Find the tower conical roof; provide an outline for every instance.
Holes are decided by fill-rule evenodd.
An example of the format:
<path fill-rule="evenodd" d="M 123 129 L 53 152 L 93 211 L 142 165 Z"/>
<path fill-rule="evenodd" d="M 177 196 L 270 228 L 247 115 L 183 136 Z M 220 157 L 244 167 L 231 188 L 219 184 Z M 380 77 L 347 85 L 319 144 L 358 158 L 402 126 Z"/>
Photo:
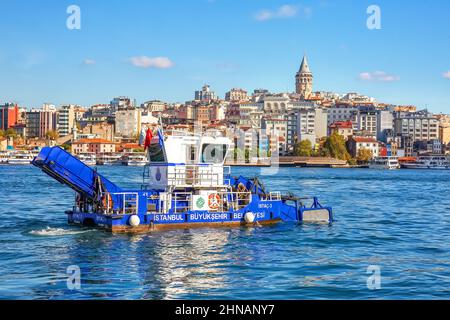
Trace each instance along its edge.
<path fill-rule="evenodd" d="M 311 73 L 310 69 L 309 68 L 308 59 L 307 61 L 307 57 L 306 54 L 303 58 L 299 71 L 299 73 Z"/>

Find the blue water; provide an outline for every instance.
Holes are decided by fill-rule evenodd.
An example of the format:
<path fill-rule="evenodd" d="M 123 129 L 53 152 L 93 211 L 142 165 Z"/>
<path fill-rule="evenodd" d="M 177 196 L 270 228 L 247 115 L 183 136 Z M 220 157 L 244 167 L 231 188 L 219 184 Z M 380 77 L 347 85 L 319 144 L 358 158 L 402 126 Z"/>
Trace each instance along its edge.
<path fill-rule="evenodd" d="M 261 175 L 267 189 L 291 192 L 303 196 L 318 195 L 322 203 L 333 206 L 336 220 L 332 225 L 282 224 L 271 227 L 179 230 L 145 235 L 113 235 L 98 231 L 82 230 L 67 226 L 64 211 L 72 207 L 74 193 L 32 167 L 0 167 L 0 298 L 19 299 L 296 299 L 425 299 L 450 298 L 450 202 L 449 185 L 450 171 L 374 171 L 363 169 L 315 169 L 283 168 L 275 175 Z M 122 186 L 134 188 L 139 187 L 142 169 L 125 167 L 100 167 L 99 171 Z M 67 268 L 73 264 L 81 268 L 81 290 L 69 290 L 67 286 Z M 381 268 L 380 290 L 369 290 L 367 284 L 369 265 Z M 235 168 L 233 173 L 253 176 L 262 173 L 256 168 Z"/>

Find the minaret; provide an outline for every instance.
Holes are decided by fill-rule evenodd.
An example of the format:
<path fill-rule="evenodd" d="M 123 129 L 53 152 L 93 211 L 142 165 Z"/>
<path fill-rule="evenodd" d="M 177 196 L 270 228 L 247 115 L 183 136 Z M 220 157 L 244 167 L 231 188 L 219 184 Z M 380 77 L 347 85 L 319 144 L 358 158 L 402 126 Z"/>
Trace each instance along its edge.
<path fill-rule="evenodd" d="M 306 55 L 303 58 L 300 68 L 297 74 L 296 75 L 296 93 L 300 95 L 302 99 L 307 99 L 311 96 L 313 87 L 313 75 L 310 70 Z"/>

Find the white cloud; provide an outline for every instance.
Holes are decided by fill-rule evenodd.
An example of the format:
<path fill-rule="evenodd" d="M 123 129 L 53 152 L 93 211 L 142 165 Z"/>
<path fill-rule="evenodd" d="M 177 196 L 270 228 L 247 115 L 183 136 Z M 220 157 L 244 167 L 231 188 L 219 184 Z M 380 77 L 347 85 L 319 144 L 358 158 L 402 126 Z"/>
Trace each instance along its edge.
<path fill-rule="evenodd" d="M 386 82 L 390 82 L 399 81 L 400 77 L 396 75 L 389 74 L 383 71 L 376 71 L 374 72 L 364 72 L 359 74 L 359 79 L 365 81 L 373 81 Z"/>
<path fill-rule="evenodd" d="M 85 65 L 92 65 L 96 64 L 96 61 L 92 59 L 85 59 L 84 62 Z"/>
<path fill-rule="evenodd" d="M 131 57 L 129 60 L 131 63 L 133 65 L 140 68 L 154 68 L 165 69 L 170 68 L 174 66 L 174 64 L 169 58 L 165 57 L 153 57 L 141 56 L 137 56 L 135 57 Z"/>
<path fill-rule="evenodd" d="M 448 79 L 450 79 L 450 70 L 442 74 L 443 78 Z"/>
<path fill-rule="evenodd" d="M 312 13 L 312 9 L 309 7 L 297 5 L 283 5 L 275 10 L 271 10 L 265 9 L 260 11 L 255 14 L 255 19 L 262 22 L 265 21 L 278 18 L 292 18 L 300 15 L 305 17 L 309 17 Z"/>

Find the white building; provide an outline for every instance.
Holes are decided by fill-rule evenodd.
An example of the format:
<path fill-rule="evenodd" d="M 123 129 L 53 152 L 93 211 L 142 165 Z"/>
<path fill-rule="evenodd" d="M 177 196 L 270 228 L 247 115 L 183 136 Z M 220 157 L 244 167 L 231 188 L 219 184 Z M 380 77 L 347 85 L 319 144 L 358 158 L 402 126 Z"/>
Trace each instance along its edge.
<path fill-rule="evenodd" d="M 287 117 L 287 137 L 286 142 L 289 151 L 293 151 L 296 142 L 305 140 L 309 140 L 313 146 L 316 144 L 317 140 L 327 136 L 328 130 L 328 114 L 327 110 L 320 108 L 303 108 L 291 111 Z"/>
<path fill-rule="evenodd" d="M 63 137 L 71 134 L 72 130 L 75 126 L 76 117 L 75 112 L 75 106 L 73 105 L 69 105 L 67 106 L 62 106 L 60 110 L 59 109 L 58 122 L 58 132 L 60 137 Z"/>
<path fill-rule="evenodd" d="M 234 88 L 225 94 L 225 100 L 228 101 L 238 102 L 241 101 L 246 101 L 249 99 L 247 91 L 243 89 L 238 88 Z"/>
<path fill-rule="evenodd" d="M 141 109 L 135 108 L 120 110 L 116 112 L 115 121 L 115 131 L 117 136 L 126 137 L 132 137 L 140 133 L 141 129 Z"/>
<path fill-rule="evenodd" d="M 343 104 L 338 104 L 328 109 L 328 125 L 330 125 L 336 122 L 347 121 L 354 121 L 354 115 L 358 112 L 357 108 L 351 105 Z"/>

